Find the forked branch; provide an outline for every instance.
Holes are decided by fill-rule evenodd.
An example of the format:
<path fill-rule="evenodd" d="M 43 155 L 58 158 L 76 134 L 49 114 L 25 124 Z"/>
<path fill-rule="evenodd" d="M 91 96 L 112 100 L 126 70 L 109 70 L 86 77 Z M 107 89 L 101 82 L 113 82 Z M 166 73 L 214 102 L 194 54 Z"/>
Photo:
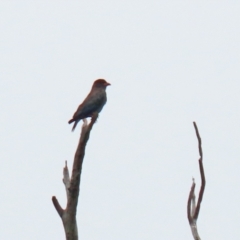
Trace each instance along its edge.
<path fill-rule="evenodd" d="M 192 232 L 194 239 L 195 240 L 200 240 L 200 237 L 198 233 L 197 226 L 197 221 L 200 210 L 200 208 L 203 197 L 206 181 L 205 182 L 205 177 L 203 165 L 203 156 L 201 139 L 197 126 L 195 122 L 193 122 L 193 123 L 198 141 L 198 146 L 200 158 L 199 159 L 199 166 L 201 178 L 201 187 L 199 193 L 197 204 L 196 206 L 195 197 L 195 183 L 194 178 L 192 184 L 188 199 L 187 208 L 187 214 L 189 222 Z"/>
<path fill-rule="evenodd" d="M 80 185 L 82 166 L 83 161 L 85 153 L 85 148 L 92 128 L 97 119 L 98 115 L 99 114 L 95 114 L 92 118 L 90 123 L 88 125 L 87 120 L 83 120 L 84 122 L 83 124 L 79 142 L 77 148 L 74 159 L 71 177 L 70 179 L 69 171 L 67 165 L 67 161 L 65 162 L 65 166 L 63 170 L 63 182 L 65 186 L 67 198 L 67 205 L 65 209 L 61 207 L 56 197 L 54 196 L 52 197 L 52 201 L 55 208 L 59 215 L 62 220 L 66 236 L 66 240 L 78 240 L 78 234 L 76 217 L 78 200 L 79 193 L 80 189 Z"/>

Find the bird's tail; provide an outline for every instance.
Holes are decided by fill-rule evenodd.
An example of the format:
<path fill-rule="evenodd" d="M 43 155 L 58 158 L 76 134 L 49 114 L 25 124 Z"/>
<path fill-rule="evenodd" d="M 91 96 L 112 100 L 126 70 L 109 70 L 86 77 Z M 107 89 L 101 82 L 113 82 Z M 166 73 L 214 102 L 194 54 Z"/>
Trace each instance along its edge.
<path fill-rule="evenodd" d="M 70 124 L 76 120 L 73 119 L 71 119 L 67 122 Z"/>
<path fill-rule="evenodd" d="M 77 123 L 80 121 L 78 120 L 71 119 L 67 122 L 70 124 L 74 122 L 74 124 L 72 128 L 72 131 L 74 131 L 75 127 L 76 129 Z"/>
<path fill-rule="evenodd" d="M 74 123 L 72 130 L 73 132 L 76 127 L 79 121 L 80 120 L 76 120 Z"/>

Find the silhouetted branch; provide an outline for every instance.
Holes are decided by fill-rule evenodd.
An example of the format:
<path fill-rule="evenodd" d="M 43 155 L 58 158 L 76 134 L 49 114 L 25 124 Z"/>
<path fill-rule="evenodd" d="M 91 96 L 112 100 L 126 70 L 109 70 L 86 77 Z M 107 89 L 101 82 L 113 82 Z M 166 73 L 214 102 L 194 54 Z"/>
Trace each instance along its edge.
<path fill-rule="evenodd" d="M 198 141 L 199 154 L 202 159 L 203 156 L 201 143 L 201 139 L 197 126 L 195 122 L 193 122 L 193 123 L 197 137 Z"/>
<path fill-rule="evenodd" d="M 60 217 L 62 217 L 64 211 L 60 205 L 56 197 L 54 195 L 52 198 L 52 203 L 53 201 L 54 206 Z"/>
<path fill-rule="evenodd" d="M 90 132 L 93 126 L 97 119 L 98 115 L 99 114 L 95 114 L 92 118 L 90 123 L 88 125 L 87 120 L 84 119 L 81 133 L 80 138 L 75 155 L 73 165 L 71 178 L 70 180 L 69 171 L 67 165 L 67 161 L 65 162 L 65 166 L 63 170 L 63 182 L 65 186 L 67 197 L 67 205 L 65 210 L 60 205 L 56 197 L 54 196 L 52 197 L 52 201 L 55 208 L 62 220 L 64 227 L 66 238 L 66 240 L 78 240 L 78 234 L 76 217 L 78 200 L 81 176 L 82 166 L 83 161 L 85 153 L 85 148 L 90 135 Z"/>
<path fill-rule="evenodd" d="M 194 191 L 195 189 L 195 185 L 194 178 L 192 184 L 188 199 L 187 208 L 187 214 L 189 222 L 192 232 L 193 236 L 195 240 L 200 240 L 200 237 L 198 233 L 197 226 L 197 221 L 203 196 L 206 182 L 205 179 L 203 164 L 202 159 L 203 161 L 203 155 L 201 143 L 201 139 L 197 126 L 195 122 L 193 122 L 196 133 L 196 135 L 198 140 L 199 156 L 200 154 L 199 162 L 199 166 L 201 177 L 201 187 L 199 193 L 198 202 L 197 200 L 197 205 L 196 207 L 195 199 L 195 195 Z"/>

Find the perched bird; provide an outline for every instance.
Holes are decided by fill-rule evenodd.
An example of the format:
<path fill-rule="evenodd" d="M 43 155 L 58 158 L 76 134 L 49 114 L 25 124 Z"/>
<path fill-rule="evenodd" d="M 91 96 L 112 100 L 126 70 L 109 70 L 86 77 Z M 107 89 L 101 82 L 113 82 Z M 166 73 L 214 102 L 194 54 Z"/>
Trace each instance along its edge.
<path fill-rule="evenodd" d="M 88 117 L 90 117 L 95 113 L 100 113 L 107 100 L 105 88 L 111 84 L 107 82 L 103 79 L 98 79 L 93 83 L 92 88 L 90 92 L 83 102 L 80 104 L 73 116 L 68 122 L 70 125 L 73 121 L 74 123 L 72 130 L 73 132 L 76 127 L 79 121 Z"/>

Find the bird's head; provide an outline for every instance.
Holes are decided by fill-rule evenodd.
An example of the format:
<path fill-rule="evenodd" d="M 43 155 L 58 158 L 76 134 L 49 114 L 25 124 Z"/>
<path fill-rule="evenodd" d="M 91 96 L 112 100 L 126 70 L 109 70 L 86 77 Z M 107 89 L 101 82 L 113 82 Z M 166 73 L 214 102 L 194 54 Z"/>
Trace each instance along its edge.
<path fill-rule="evenodd" d="M 93 88 L 102 88 L 106 89 L 107 86 L 112 85 L 103 79 L 99 79 L 97 80 L 93 83 Z"/>

